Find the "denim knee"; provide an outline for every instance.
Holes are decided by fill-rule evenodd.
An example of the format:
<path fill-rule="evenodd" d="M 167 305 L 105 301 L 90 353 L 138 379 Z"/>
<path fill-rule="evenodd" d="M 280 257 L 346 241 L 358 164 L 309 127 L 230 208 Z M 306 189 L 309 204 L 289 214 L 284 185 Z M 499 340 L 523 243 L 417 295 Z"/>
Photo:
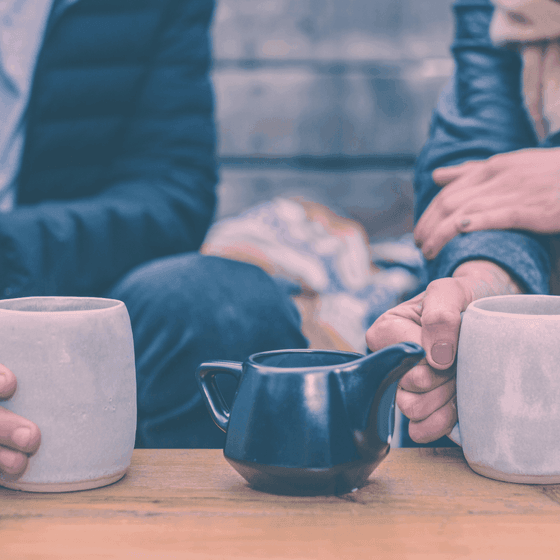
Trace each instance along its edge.
<path fill-rule="evenodd" d="M 164 327 L 186 324 L 205 340 L 220 334 L 221 338 L 213 343 L 227 347 L 229 338 L 233 338 L 238 345 L 241 334 L 252 335 L 243 344 L 248 346 L 275 345 L 276 337 L 289 340 L 298 347 L 308 344 L 301 334 L 301 318 L 287 291 L 264 271 L 254 265 L 217 257 L 190 253 L 153 261 L 134 270 L 112 289 L 109 296 L 124 301 L 133 321 L 150 319 L 149 326 L 160 325 Z M 262 343 L 256 343 L 255 338 Z"/>
<path fill-rule="evenodd" d="M 252 353 L 281 348 L 302 348 L 308 345 L 300 330 L 300 317 L 287 292 L 266 273 L 253 265 L 195 253 L 190 253 L 153 261 L 133 271 L 113 288 L 108 296 L 124 301 L 129 311 L 134 335 L 138 386 L 138 442 L 151 447 L 220 447 L 224 436 L 212 425 L 197 388 L 194 375 L 196 368 L 201 362 L 218 359 L 242 361 Z M 225 381 L 224 390 L 231 397 L 235 389 Z"/>

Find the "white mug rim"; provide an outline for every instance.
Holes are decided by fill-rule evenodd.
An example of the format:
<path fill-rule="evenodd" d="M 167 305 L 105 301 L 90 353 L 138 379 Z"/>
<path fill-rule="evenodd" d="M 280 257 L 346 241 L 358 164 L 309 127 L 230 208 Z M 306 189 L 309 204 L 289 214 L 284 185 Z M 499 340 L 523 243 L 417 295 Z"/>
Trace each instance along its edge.
<path fill-rule="evenodd" d="M 506 317 L 509 319 L 517 319 L 537 318 L 548 321 L 560 319 L 560 296 L 543 294 L 511 294 L 507 295 L 490 296 L 478 299 L 469 304 L 466 311 L 474 312 L 491 317 Z M 558 304 L 558 313 L 525 313 L 500 310 L 485 309 L 484 306 L 490 303 L 497 301 L 513 300 L 514 298 L 518 301 L 537 301 L 548 300 L 553 301 Z"/>
<path fill-rule="evenodd" d="M 122 301 L 116 299 L 97 297 L 65 296 L 30 296 L 28 297 L 16 298 L 0 300 L 0 314 L 53 314 L 102 313 L 110 310 L 114 310 L 125 305 Z M 57 309 L 52 307 L 43 309 L 17 308 L 19 304 L 24 306 L 34 303 L 40 304 L 41 302 L 53 304 L 60 302 L 62 308 L 64 303 L 73 303 L 77 307 L 72 309 Z M 77 306 L 82 303 L 83 307 Z"/>

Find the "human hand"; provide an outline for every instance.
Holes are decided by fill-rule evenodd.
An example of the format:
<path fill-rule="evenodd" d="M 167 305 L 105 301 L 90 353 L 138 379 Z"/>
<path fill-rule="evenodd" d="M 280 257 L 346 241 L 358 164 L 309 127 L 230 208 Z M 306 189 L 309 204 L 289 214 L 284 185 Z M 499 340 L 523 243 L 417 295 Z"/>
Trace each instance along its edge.
<path fill-rule="evenodd" d="M 0 406 L 0 472 L 12 476 L 22 475 L 28 464 L 28 458 L 36 452 L 40 444 L 41 435 L 38 427 L 30 421 Z M 10 399 L 16 391 L 17 383 L 15 375 L 4 366 L 0 364 L 0 400 Z"/>
<path fill-rule="evenodd" d="M 434 170 L 433 177 L 435 183 L 443 188 L 432 201 L 419 220 L 414 232 L 415 239 L 427 259 L 435 258 L 445 244 L 459 233 L 493 229 L 521 229 L 543 234 L 551 234 L 560 232 L 560 148 L 535 148 L 500 154 L 483 161 L 471 161 L 458 165 Z"/>
<path fill-rule="evenodd" d="M 455 271 L 452 278 L 439 279 L 430 283 L 425 291 L 412 299 L 386 312 L 367 331 L 366 338 L 369 348 L 374 351 L 399 342 L 410 341 L 420 344 L 426 350 L 426 357 L 404 375 L 399 384 L 396 400 L 399 409 L 410 419 L 409 434 L 414 441 L 422 443 L 433 441 L 449 433 L 457 421 L 455 371 L 455 359 L 459 336 L 461 314 L 471 302 L 482 297 L 504 294 L 521 293 L 520 289 L 507 273 L 496 264 L 488 261 L 479 260 L 462 263 Z"/>

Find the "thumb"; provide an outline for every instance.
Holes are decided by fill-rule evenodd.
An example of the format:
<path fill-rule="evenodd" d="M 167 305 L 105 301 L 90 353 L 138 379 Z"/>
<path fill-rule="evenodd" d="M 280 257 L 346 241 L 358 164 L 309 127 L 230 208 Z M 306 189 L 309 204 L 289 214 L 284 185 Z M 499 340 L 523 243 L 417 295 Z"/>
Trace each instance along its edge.
<path fill-rule="evenodd" d="M 445 278 L 433 281 L 427 288 L 423 302 L 421 321 L 422 327 L 422 345 L 426 352 L 426 358 L 431 367 L 437 370 L 446 370 L 452 366 L 456 356 L 461 320 L 461 314 L 466 308 L 472 299 L 464 289 L 460 281 L 454 278 Z"/>

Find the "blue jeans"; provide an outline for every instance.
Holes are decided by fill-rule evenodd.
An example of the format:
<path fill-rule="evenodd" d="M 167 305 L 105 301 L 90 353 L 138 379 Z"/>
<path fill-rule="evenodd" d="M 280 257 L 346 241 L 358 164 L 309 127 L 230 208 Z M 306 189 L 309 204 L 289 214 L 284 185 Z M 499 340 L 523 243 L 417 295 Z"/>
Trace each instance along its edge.
<path fill-rule="evenodd" d="M 261 269 L 249 264 L 193 253 L 188 253 L 151 262 L 131 272 L 111 290 L 107 296 L 124 301 L 129 311 L 134 335 L 137 376 L 138 421 L 136 446 L 151 448 L 219 448 L 224 446 L 225 434 L 215 426 L 206 409 L 195 380 L 195 370 L 200 363 L 212 360 L 244 361 L 251 353 L 284 348 L 304 348 L 308 344 L 300 329 L 300 316 L 287 291 Z M 222 375 L 218 382 L 227 400 L 232 398 L 235 390 L 234 379 Z"/>

